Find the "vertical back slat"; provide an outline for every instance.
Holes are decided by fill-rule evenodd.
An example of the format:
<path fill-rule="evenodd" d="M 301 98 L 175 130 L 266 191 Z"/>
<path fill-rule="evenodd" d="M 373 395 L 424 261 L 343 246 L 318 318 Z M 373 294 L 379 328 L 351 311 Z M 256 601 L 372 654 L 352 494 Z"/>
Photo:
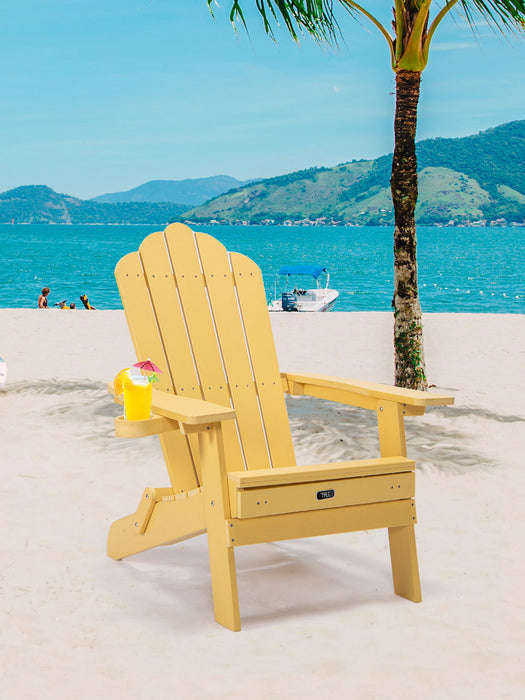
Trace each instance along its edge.
<path fill-rule="evenodd" d="M 135 350 L 138 359 L 154 358 L 162 372 L 159 376 L 159 388 L 169 392 L 174 392 L 167 360 L 139 255 L 135 252 L 127 255 L 117 264 L 115 275 L 124 307 L 127 321 Z M 159 436 L 172 486 L 176 492 L 189 491 L 197 487 L 199 483 L 188 442 L 185 437 L 178 431 Z"/>
<path fill-rule="evenodd" d="M 261 271 L 251 259 L 238 253 L 230 253 L 231 264 L 252 365 L 270 452 L 274 467 L 295 466 L 296 462 L 282 385 Z"/>
<path fill-rule="evenodd" d="M 139 249 L 139 254 L 157 321 L 171 377 L 172 386 L 176 394 L 196 398 L 203 398 L 190 344 L 188 339 L 182 311 L 165 239 L 164 232 L 158 232 L 148 236 L 142 243 Z M 192 455 L 195 470 L 200 481 L 201 477 L 197 437 L 189 435 L 187 439 Z"/>
<path fill-rule="evenodd" d="M 186 325 L 200 382 L 203 397 L 212 402 L 227 406 L 232 405 L 228 383 L 224 370 L 203 276 L 193 233 L 188 227 L 181 224 L 173 224 L 166 229 L 165 236 Z M 235 424 L 229 420 L 222 426 L 226 456 L 231 470 L 244 468 L 245 464 Z"/>
<path fill-rule="evenodd" d="M 172 388 L 172 382 L 169 369 L 148 290 L 144 273 L 138 253 L 134 252 L 127 255 L 118 262 L 115 271 L 115 275 L 132 340 L 138 359 L 142 360 L 151 357 L 163 372 L 159 376 L 159 389 L 168 390 Z"/>
<path fill-rule="evenodd" d="M 193 358 L 192 350 L 187 337 L 187 333 L 175 281 L 168 254 L 164 234 L 159 232 L 148 236 L 141 244 L 139 252 L 157 319 L 174 388 L 176 393 L 194 398 L 203 398 Z M 152 355 L 151 359 L 156 362 Z"/>
<path fill-rule="evenodd" d="M 232 274 L 227 251 L 221 243 L 214 238 L 204 233 L 196 233 L 196 239 L 206 284 L 223 361 L 227 376 L 234 407 L 236 408 L 239 431 L 248 468 L 269 468 L 271 464 L 252 370 Z"/>

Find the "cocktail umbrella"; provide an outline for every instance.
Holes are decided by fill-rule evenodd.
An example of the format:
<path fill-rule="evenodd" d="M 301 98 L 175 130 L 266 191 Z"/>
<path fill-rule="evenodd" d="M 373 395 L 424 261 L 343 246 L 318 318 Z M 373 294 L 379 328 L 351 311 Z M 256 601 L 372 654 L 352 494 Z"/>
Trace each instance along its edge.
<path fill-rule="evenodd" d="M 145 361 L 140 361 L 134 364 L 133 367 L 138 367 L 141 371 L 150 372 L 154 373 L 148 378 L 150 382 L 157 382 L 159 381 L 155 373 L 156 372 L 163 373 L 149 358 Z"/>
<path fill-rule="evenodd" d="M 145 371 L 163 373 L 149 358 L 145 361 L 140 361 L 134 364 L 133 366 Z"/>

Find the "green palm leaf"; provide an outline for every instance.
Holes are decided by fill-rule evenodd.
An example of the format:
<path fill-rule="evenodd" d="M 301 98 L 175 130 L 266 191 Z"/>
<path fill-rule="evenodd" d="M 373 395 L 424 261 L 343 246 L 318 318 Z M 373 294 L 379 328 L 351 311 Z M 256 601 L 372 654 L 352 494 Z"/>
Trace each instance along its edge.
<path fill-rule="evenodd" d="M 473 15 L 473 10 L 478 12 L 488 21 L 503 31 L 506 28 L 517 28 L 523 30 L 525 29 L 525 0 L 460 0 L 461 5 L 470 24 L 474 26 Z"/>
<path fill-rule="evenodd" d="M 339 32 L 338 24 L 333 12 L 333 0 L 253 0 L 262 18 L 265 32 L 274 39 L 274 25 L 279 25 L 279 19 L 282 21 L 294 39 L 297 40 L 300 33 L 306 32 L 313 36 L 318 42 L 334 43 Z M 230 19 L 234 25 L 239 20 L 246 29 L 247 27 L 240 0 L 232 0 L 232 5 L 230 13 Z M 207 0 L 211 11 L 214 0 Z"/>
<path fill-rule="evenodd" d="M 274 39 L 274 25 L 278 25 L 282 21 L 294 39 L 298 40 L 298 35 L 305 32 L 310 34 L 320 43 L 335 44 L 340 34 L 339 26 L 334 13 L 334 4 L 339 5 L 354 15 L 362 11 L 360 4 L 351 0 L 253 0 L 262 18 L 265 31 Z M 476 23 L 474 15 L 478 15 L 501 30 L 510 29 L 525 30 L 525 0 L 444 0 L 443 14 L 447 14 L 447 6 L 461 5 L 466 18 L 473 28 Z M 242 7 L 250 0 L 232 0 L 230 18 L 234 26 L 238 20 L 246 29 L 247 27 Z M 424 0 L 392 0 L 392 5 L 401 5 L 413 12 L 421 9 Z M 211 11 L 214 0 L 206 0 Z M 365 11 L 366 15 L 370 17 L 369 13 Z"/>

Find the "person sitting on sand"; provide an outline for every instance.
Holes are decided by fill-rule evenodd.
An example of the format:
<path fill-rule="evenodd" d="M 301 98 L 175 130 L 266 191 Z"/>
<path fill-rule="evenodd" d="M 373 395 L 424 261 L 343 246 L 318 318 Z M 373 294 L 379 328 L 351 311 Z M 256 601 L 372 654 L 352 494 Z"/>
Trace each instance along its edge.
<path fill-rule="evenodd" d="M 71 302 L 69 308 L 70 309 L 76 309 L 76 304 L 73 302 Z"/>
<path fill-rule="evenodd" d="M 38 304 L 38 308 L 48 308 L 48 302 L 47 297 L 50 292 L 50 288 L 46 287 L 44 287 L 40 296 L 39 295 Z"/>
<path fill-rule="evenodd" d="M 89 302 L 88 298 L 86 294 L 82 294 L 84 295 L 80 295 L 80 299 L 84 305 L 85 309 L 91 310 L 95 310 L 95 306 L 94 308 Z"/>

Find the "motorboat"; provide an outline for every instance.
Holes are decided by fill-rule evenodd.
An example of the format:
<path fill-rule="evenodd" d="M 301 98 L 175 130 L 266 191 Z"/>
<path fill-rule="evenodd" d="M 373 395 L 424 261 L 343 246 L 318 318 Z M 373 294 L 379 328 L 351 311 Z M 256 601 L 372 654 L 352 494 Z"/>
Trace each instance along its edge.
<path fill-rule="evenodd" d="M 340 292 L 329 288 L 330 276 L 326 268 L 319 264 L 294 264 L 281 267 L 276 278 L 274 298 L 269 304 L 269 311 L 308 312 L 325 312 L 331 310 Z M 302 276 L 313 277 L 316 282 L 316 288 L 303 288 L 296 286 L 289 292 L 290 276 Z M 278 293 L 278 281 L 282 275 L 286 277 L 285 290 Z M 323 273 L 327 274 L 325 285 L 321 286 L 320 278 Z"/>

